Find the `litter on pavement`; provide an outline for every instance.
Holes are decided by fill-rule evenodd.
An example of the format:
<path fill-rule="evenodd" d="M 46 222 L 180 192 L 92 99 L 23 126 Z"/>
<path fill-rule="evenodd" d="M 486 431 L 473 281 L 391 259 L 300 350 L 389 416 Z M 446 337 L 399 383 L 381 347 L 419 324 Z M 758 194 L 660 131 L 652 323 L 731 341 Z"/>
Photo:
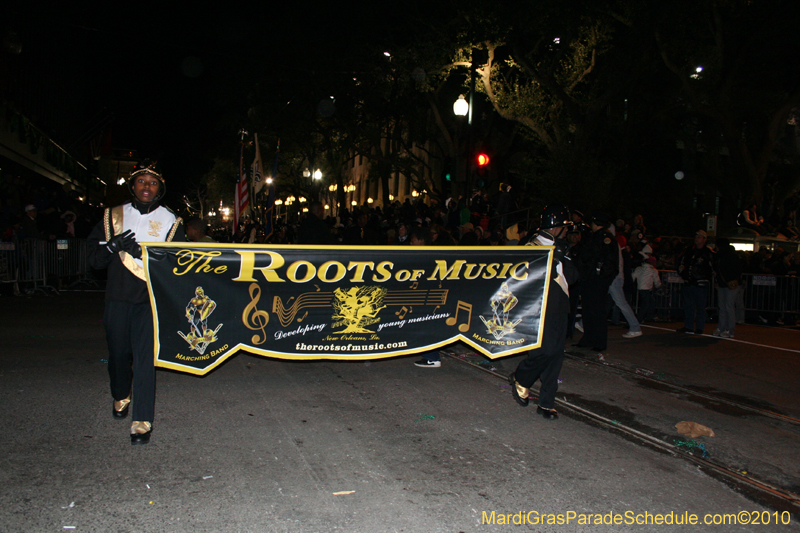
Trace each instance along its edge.
<path fill-rule="evenodd" d="M 705 426 L 694 422 L 682 421 L 675 425 L 678 432 L 693 439 L 702 436 L 714 437 L 715 435 L 713 430 Z"/>

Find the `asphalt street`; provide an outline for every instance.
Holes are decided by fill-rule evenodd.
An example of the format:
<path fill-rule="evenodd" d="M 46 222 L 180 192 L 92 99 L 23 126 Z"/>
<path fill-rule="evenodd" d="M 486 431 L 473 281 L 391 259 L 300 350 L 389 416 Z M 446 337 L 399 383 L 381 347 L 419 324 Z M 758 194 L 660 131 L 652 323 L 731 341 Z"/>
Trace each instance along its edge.
<path fill-rule="evenodd" d="M 0 421 L 4 430 L 0 445 L 0 532 L 91 531 L 263 532 L 694 531 L 800 531 L 797 517 L 679 457 L 611 431 L 563 408 L 558 421 L 549 422 L 513 402 L 507 382 L 448 356 L 439 369 L 420 369 L 411 357 L 365 362 L 292 362 L 239 354 L 205 377 L 158 371 L 155 430 L 149 445 L 132 447 L 128 437 L 129 420 L 112 420 L 102 319 L 103 293 L 64 293 L 60 296 L 3 297 L 0 301 L 3 346 L 0 358 Z M 697 438 L 714 460 L 793 492 L 800 486 L 797 458 L 800 427 L 646 382 L 645 375 L 800 418 L 799 331 L 743 326 L 734 341 L 676 334 L 660 324 L 636 339 L 622 339 L 623 328 L 612 328 L 605 362 L 597 362 L 589 353 L 575 352 L 565 363 L 559 397 L 668 442 L 686 438 L 675 431 L 674 424 L 686 419 L 712 427 L 717 436 Z M 514 368 L 518 358 L 481 363 L 501 375 Z M 451 350 L 466 361 L 482 362 L 461 344 Z M 735 516 L 748 524 L 706 525 Z M 656 525 L 651 521 L 662 514 L 672 525 Z M 699 524 L 684 525 L 694 515 Z"/>

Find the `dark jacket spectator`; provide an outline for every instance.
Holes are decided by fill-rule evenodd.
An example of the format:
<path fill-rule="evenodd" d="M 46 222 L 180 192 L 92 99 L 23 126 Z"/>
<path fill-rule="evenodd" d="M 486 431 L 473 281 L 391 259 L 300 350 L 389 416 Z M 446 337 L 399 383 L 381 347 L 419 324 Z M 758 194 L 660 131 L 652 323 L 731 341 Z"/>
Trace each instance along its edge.
<path fill-rule="evenodd" d="M 320 202 L 316 201 L 311 203 L 309 210 L 306 216 L 300 224 L 298 231 L 298 244 L 322 245 L 333 244 L 333 241 L 330 230 L 323 220 L 323 207 Z"/>

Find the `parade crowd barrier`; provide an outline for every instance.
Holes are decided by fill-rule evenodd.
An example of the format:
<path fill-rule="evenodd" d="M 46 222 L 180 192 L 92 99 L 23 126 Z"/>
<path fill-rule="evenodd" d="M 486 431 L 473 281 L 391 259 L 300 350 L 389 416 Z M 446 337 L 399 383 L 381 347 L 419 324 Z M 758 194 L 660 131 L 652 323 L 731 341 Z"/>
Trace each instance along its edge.
<path fill-rule="evenodd" d="M 13 285 L 14 294 L 29 293 L 38 291 L 53 294 L 61 288 L 90 280 L 91 272 L 88 266 L 86 239 L 72 239 L 51 240 L 25 239 L 15 242 L 0 242 L 0 283 Z"/>
<path fill-rule="evenodd" d="M 800 315 L 800 279 L 794 276 L 780 276 L 765 274 L 743 274 L 737 301 L 737 322 L 745 322 L 743 314 L 748 313 L 748 322 L 783 321 L 786 315 Z M 684 306 L 682 295 L 683 280 L 677 271 L 659 271 L 663 287 L 654 294 L 656 318 L 663 321 L 674 321 L 682 319 Z M 716 282 L 711 282 L 708 289 L 708 310 L 714 314 L 718 311 Z M 634 291 L 632 302 L 636 311 L 639 309 L 638 292 Z"/>

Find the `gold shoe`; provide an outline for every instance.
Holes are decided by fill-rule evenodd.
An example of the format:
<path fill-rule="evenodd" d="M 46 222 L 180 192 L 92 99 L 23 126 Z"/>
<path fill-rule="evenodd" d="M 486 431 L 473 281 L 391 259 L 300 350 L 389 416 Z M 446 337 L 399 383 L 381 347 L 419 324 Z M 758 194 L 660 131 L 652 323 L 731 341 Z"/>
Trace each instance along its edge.
<path fill-rule="evenodd" d="M 119 401 L 114 401 L 113 404 L 112 413 L 114 418 L 124 418 L 127 416 L 131 400 L 129 395 L 129 397 Z"/>
<path fill-rule="evenodd" d="M 144 444 L 148 444 L 152 430 L 152 423 L 145 421 L 133 421 L 131 427 L 131 445 Z"/>
<path fill-rule="evenodd" d="M 529 400 L 530 392 L 528 388 L 524 387 L 517 382 L 516 383 L 515 374 L 511 374 L 508 379 L 511 386 L 512 395 L 516 402 L 520 405 L 524 407 L 529 404 Z"/>

